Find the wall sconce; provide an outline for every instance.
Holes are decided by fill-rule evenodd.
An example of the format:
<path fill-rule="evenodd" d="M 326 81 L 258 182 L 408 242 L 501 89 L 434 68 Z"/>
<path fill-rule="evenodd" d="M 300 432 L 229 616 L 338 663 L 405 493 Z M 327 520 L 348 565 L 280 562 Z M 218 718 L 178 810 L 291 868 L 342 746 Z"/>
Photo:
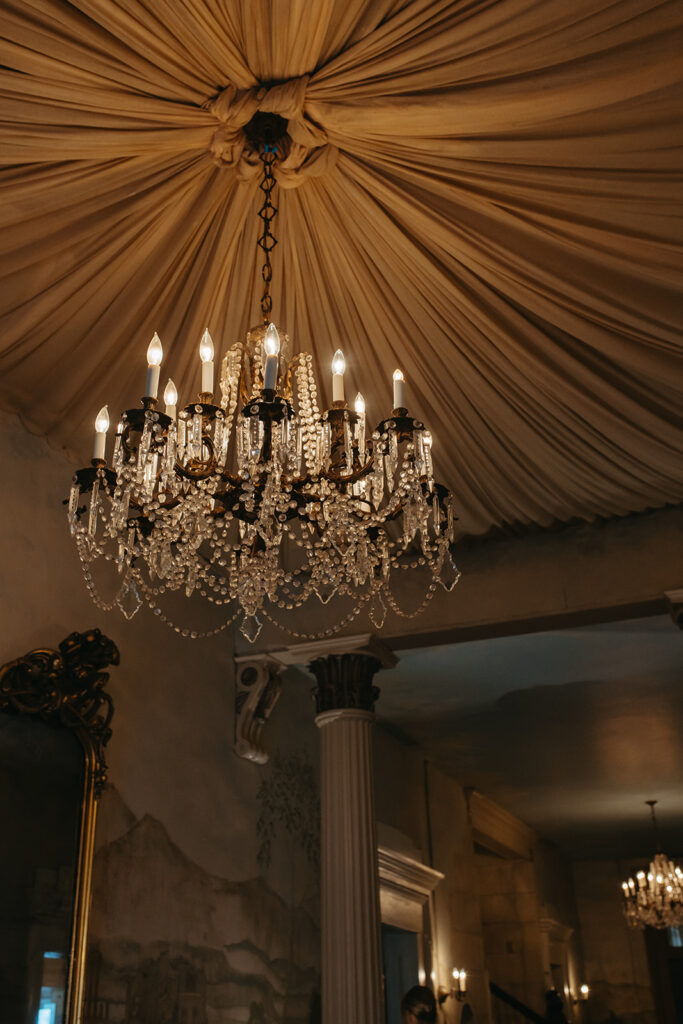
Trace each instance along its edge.
<path fill-rule="evenodd" d="M 588 984 L 585 983 L 580 986 L 579 993 L 578 997 L 575 997 L 573 1001 L 576 1005 L 581 1002 L 585 1002 L 588 1000 L 590 993 L 590 988 Z"/>
<path fill-rule="evenodd" d="M 467 972 L 463 969 L 454 968 L 452 972 L 453 981 L 453 985 L 450 990 L 440 986 L 438 992 L 438 999 L 439 1005 L 443 1005 L 447 998 L 451 997 L 460 1001 L 467 998 Z"/>

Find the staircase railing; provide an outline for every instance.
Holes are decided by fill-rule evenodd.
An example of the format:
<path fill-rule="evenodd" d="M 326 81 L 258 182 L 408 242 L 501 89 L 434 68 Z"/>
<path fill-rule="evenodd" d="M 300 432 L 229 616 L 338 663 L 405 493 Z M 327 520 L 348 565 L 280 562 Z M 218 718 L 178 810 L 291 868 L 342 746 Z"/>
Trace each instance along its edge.
<path fill-rule="evenodd" d="M 491 994 L 497 999 L 529 1021 L 535 1024 L 547 1024 L 546 1018 L 540 1015 L 509 993 L 502 989 L 494 983 L 490 981 L 489 986 Z"/>

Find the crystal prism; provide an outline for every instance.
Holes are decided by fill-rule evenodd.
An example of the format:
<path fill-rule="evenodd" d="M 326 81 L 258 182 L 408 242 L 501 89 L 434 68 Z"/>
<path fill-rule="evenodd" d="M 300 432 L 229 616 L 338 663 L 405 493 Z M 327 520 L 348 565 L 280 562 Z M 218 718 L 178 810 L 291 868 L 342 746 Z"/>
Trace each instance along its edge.
<path fill-rule="evenodd" d="M 247 641 L 252 644 L 256 641 L 261 631 L 262 623 L 255 614 L 248 616 L 244 616 L 240 626 L 240 631 Z"/>
<path fill-rule="evenodd" d="M 448 554 L 444 557 L 441 569 L 439 574 L 438 581 L 447 592 L 452 591 L 460 578 L 461 574 L 451 556 Z"/>
<path fill-rule="evenodd" d="M 117 603 L 121 611 L 128 620 L 132 619 L 139 609 L 142 603 L 134 582 L 129 579 L 124 584 L 117 598 Z"/>
<path fill-rule="evenodd" d="M 384 624 L 387 612 L 387 608 L 382 596 L 381 590 L 376 590 L 371 601 L 369 612 L 369 618 L 376 629 L 381 630 Z"/>

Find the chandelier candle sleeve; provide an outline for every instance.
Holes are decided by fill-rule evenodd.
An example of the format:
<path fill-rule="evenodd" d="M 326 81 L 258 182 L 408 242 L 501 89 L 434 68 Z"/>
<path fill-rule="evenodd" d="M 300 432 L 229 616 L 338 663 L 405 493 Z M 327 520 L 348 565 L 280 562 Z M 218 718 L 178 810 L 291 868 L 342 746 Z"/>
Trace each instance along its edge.
<path fill-rule="evenodd" d="M 96 418 L 95 425 L 96 432 L 93 453 L 93 460 L 105 460 L 106 434 L 110 424 L 108 410 L 108 406 L 104 405 L 99 412 Z"/>
<path fill-rule="evenodd" d="M 345 360 L 342 350 L 337 348 L 332 361 L 332 370 L 333 402 L 341 402 L 345 401 L 344 384 Z"/>
<path fill-rule="evenodd" d="M 199 352 L 202 363 L 201 386 L 201 391 L 208 394 L 213 394 L 214 364 L 214 347 L 212 339 L 208 329 L 205 329 L 200 344 Z"/>
<path fill-rule="evenodd" d="M 160 367 L 163 356 L 163 351 L 161 341 L 156 331 L 147 349 L 147 358 L 148 366 L 145 395 L 148 397 L 156 399 L 158 395 L 158 391 L 160 375 Z"/>
<path fill-rule="evenodd" d="M 264 388 L 271 390 L 276 389 L 279 362 L 280 342 L 278 331 L 274 324 L 270 323 L 267 328 L 264 340 L 264 349 L 266 356 L 264 371 Z"/>
<path fill-rule="evenodd" d="M 174 419 L 176 418 L 177 408 L 177 402 L 178 396 L 176 387 L 173 381 L 169 378 L 164 392 L 165 414 Z"/>
<path fill-rule="evenodd" d="M 405 379 L 403 373 L 400 369 L 395 369 L 393 376 L 393 403 L 394 409 L 405 408 Z"/>

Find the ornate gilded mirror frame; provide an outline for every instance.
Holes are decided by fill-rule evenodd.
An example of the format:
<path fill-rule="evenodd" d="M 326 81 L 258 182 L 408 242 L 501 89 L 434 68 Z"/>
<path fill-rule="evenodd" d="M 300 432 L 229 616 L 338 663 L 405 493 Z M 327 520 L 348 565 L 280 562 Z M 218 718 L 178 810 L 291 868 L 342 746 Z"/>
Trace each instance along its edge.
<path fill-rule="evenodd" d="M 115 644 L 96 628 L 85 633 L 74 632 L 59 645 L 59 650 L 47 649 L 34 650 L 0 668 L 0 711 L 34 716 L 48 723 L 64 726 L 75 734 L 82 745 L 85 757 L 69 960 L 66 995 L 66 1024 L 80 1024 L 84 981 L 87 931 L 98 799 L 106 781 L 105 747 L 111 736 L 112 698 L 103 688 L 110 676 L 102 669 L 119 663 L 119 653 Z"/>

